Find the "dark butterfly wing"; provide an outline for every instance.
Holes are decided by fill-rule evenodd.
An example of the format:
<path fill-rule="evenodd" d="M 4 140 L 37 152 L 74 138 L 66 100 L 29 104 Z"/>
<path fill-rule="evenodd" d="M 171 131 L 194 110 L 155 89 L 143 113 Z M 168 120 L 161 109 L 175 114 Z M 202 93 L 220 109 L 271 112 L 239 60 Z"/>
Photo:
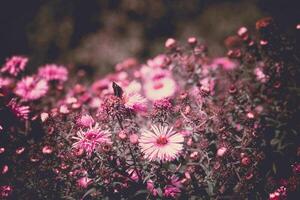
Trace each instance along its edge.
<path fill-rule="evenodd" d="M 123 94 L 123 90 L 122 89 L 119 85 L 114 82 L 113 81 L 112 86 L 114 91 L 114 95 L 121 98 Z"/>

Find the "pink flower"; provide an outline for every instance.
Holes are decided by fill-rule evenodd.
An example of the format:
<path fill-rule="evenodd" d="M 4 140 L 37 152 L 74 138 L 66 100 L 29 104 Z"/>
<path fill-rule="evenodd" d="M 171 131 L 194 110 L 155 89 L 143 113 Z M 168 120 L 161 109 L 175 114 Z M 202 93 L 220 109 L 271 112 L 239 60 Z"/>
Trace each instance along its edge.
<path fill-rule="evenodd" d="M 254 74 L 256 75 L 256 79 L 262 83 L 266 83 L 268 80 L 268 76 L 264 74 L 263 70 L 259 67 L 258 67 L 254 69 Z"/>
<path fill-rule="evenodd" d="M 17 76 L 20 72 L 24 70 L 26 65 L 28 61 L 28 58 L 21 56 L 14 56 L 7 60 L 5 64 L 1 70 L 1 72 L 7 72 L 12 75 L 15 76 Z"/>
<path fill-rule="evenodd" d="M 92 183 L 92 179 L 91 179 L 87 177 L 81 177 L 83 178 L 79 178 L 77 181 L 77 185 L 82 188 L 86 188 Z"/>
<path fill-rule="evenodd" d="M 16 117 L 21 119 L 24 120 L 28 119 L 28 116 L 30 112 L 29 106 L 21 106 L 21 105 L 17 103 L 15 99 L 13 99 L 6 105 L 9 107 Z"/>
<path fill-rule="evenodd" d="M 237 67 L 237 64 L 228 58 L 226 57 L 220 57 L 222 58 L 218 58 L 214 59 L 212 65 L 215 66 L 221 66 L 224 70 L 228 71 L 233 70 Z"/>
<path fill-rule="evenodd" d="M 13 82 L 13 80 L 9 78 L 4 78 L 0 77 L 0 88 L 6 87 L 10 86 Z"/>
<path fill-rule="evenodd" d="M 147 190 L 149 190 L 152 194 L 153 196 L 157 196 L 158 195 L 158 191 L 154 186 L 154 184 L 152 180 L 148 180 L 147 183 Z"/>
<path fill-rule="evenodd" d="M 93 117 L 87 114 L 86 115 L 82 115 L 77 121 L 77 125 L 84 127 L 89 127 L 93 125 L 94 125 L 95 121 L 94 121 Z"/>
<path fill-rule="evenodd" d="M 171 179 L 171 184 L 166 186 L 164 189 L 164 196 L 166 197 L 170 197 L 174 198 L 181 192 L 180 187 L 181 187 L 181 183 L 179 179 L 178 178 L 178 177 L 173 176 Z"/>
<path fill-rule="evenodd" d="M 139 178 L 138 173 L 135 169 L 128 169 L 127 172 L 131 179 L 135 181 L 138 181 Z"/>
<path fill-rule="evenodd" d="M 184 137 L 180 134 L 177 134 L 174 130 L 173 132 L 173 128 L 152 125 L 152 131 L 146 130 L 142 133 L 140 138 L 139 140 L 139 144 L 143 153 L 144 153 L 144 157 L 150 160 L 151 161 L 157 160 L 164 161 L 170 161 L 175 159 L 181 151 L 183 148 Z"/>
<path fill-rule="evenodd" d="M 172 97 L 175 93 L 177 89 L 175 81 L 170 77 L 167 77 L 163 78 L 154 80 L 146 81 L 146 82 L 144 86 L 145 96 L 150 100 L 154 101 L 156 100 L 160 100 L 165 98 Z"/>
<path fill-rule="evenodd" d="M 7 197 L 11 194 L 13 190 L 11 186 L 7 185 L 2 185 L 4 186 L 0 186 L 0 197 L 3 198 Z"/>
<path fill-rule="evenodd" d="M 147 65 L 153 68 L 160 68 L 164 67 L 168 64 L 169 60 L 169 59 L 166 55 L 162 54 L 159 55 L 152 59 L 150 59 L 147 61 Z"/>
<path fill-rule="evenodd" d="M 132 110 L 137 111 L 146 111 L 147 107 L 146 104 L 147 100 L 139 94 L 137 93 L 123 93 L 123 97 L 122 98 L 124 102 L 125 107 Z"/>
<path fill-rule="evenodd" d="M 29 100 L 36 100 L 40 98 L 46 94 L 48 90 L 48 86 L 47 81 L 46 81 L 43 79 L 38 79 L 31 76 L 27 76 L 18 82 L 15 90 L 15 94 L 19 96 L 24 100 L 28 101 Z"/>
<path fill-rule="evenodd" d="M 111 143 L 110 136 L 111 134 L 107 131 L 101 130 L 98 123 L 96 123 L 94 127 L 90 126 L 91 127 L 87 130 L 86 131 L 82 130 L 78 131 L 76 137 L 74 137 L 72 138 L 78 141 L 73 144 L 73 147 L 80 149 L 84 149 L 87 153 L 89 155 L 102 144 Z"/>
<path fill-rule="evenodd" d="M 38 69 L 38 75 L 48 81 L 52 81 L 54 80 L 64 82 L 68 79 L 68 71 L 64 66 L 60 66 L 55 64 L 48 64 Z"/>
<path fill-rule="evenodd" d="M 286 187 L 282 186 L 280 187 L 275 191 L 274 192 L 269 194 L 269 200 L 277 200 L 286 199 L 287 195 L 287 191 Z"/>

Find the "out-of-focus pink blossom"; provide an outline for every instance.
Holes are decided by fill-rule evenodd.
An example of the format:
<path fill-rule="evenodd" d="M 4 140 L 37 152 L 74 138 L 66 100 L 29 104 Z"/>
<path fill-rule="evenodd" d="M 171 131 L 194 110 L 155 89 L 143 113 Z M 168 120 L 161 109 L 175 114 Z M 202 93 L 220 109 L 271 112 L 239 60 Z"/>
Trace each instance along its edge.
<path fill-rule="evenodd" d="M 26 65 L 28 61 L 28 58 L 21 56 L 14 56 L 8 59 L 7 60 L 5 64 L 1 69 L 1 72 L 6 72 L 14 76 L 17 76 L 20 72 L 24 70 Z"/>
<path fill-rule="evenodd" d="M 24 100 L 27 101 L 32 100 L 36 100 L 42 97 L 47 93 L 48 89 L 48 85 L 46 80 L 42 79 L 38 79 L 29 75 L 18 82 L 15 90 L 15 94 L 21 97 L 23 101 Z"/>
<path fill-rule="evenodd" d="M 151 161 L 157 160 L 162 161 L 170 161 L 176 159 L 183 148 L 184 137 L 180 134 L 176 133 L 172 128 L 153 125 L 152 126 L 152 130 L 144 130 L 139 140 L 139 144 L 143 153 L 144 153 L 144 157 L 150 160 Z"/>
<path fill-rule="evenodd" d="M 220 57 L 222 58 L 217 58 L 213 60 L 212 65 L 213 66 L 221 66 L 224 70 L 228 71 L 233 70 L 237 67 L 237 63 L 236 63 L 228 58 L 226 57 Z"/>
<path fill-rule="evenodd" d="M 163 54 L 161 54 L 152 59 L 150 59 L 147 61 L 147 65 L 153 68 L 161 68 L 165 67 L 168 63 L 169 62 L 169 58 L 165 55 Z"/>
<path fill-rule="evenodd" d="M 111 135 L 108 131 L 104 130 L 101 130 L 101 129 L 98 123 L 96 123 L 95 126 L 91 126 L 88 130 L 81 130 L 77 132 L 77 136 L 75 136 L 72 138 L 78 141 L 73 144 L 73 147 L 81 149 L 84 149 L 87 153 L 89 155 L 102 144 L 111 143 L 110 136 Z"/>
<path fill-rule="evenodd" d="M 173 78 L 168 77 L 157 80 L 151 81 L 147 81 L 144 86 L 144 89 L 145 95 L 149 100 L 153 101 L 171 97 L 174 96 L 175 93 L 177 89 L 176 83 Z"/>
<path fill-rule="evenodd" d="M 0 88 L 2 88 L 10 86 L 13 82 L 13 80 L 9 78 L 4 77 L 6 78 L 2 77 L 4 78 L 0 77 Z"/>
<path fill-rule="evenodd" d="M 23 106 L 17 103 L 16 100 L 17 99 L 13 99 L 8 103 L 7 107 L 8 106 L 17 118 L 24 120 L 28 119 L 28 118 L 30 111 L 30 107 L 28 106 Z"/>
<path fill-rule="evenodd" d="M 48 81 L 58 81 L 65 82 L 68 78 L 68 71 L 64 66 L 60 66 L 55 64 L 48 64 L 44 66 L 40 68 L 39 68 L 38 72 L 38 76 L 39 76 Z"/>

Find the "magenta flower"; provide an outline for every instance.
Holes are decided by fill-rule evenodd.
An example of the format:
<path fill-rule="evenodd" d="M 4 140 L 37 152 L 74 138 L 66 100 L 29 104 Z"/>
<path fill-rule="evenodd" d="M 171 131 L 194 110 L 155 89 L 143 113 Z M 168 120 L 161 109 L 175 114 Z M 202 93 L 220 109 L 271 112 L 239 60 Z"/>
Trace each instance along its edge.
<path fill-rule="evenodd" d="M 86 131 L 82 130 L 78 131 L 76 137 L 74 137 L 72 138 L 78 141 L 73 144 L 73 147 L 80 149 L 84 149 L 87 153 L 89 155 L 96 149 L 101 145 L 104 144 L 111 143 L 110 136 L 112 135 L 107 131 L 101 130 L 98 123 L 96 123 L 95 126 L 89 126 L 91 127 L 87 130 Z"/>
<path fill-rule="evenodd" d="M 28 58 L 21 56 L 14 56 L 10 58 L 6 61 L 6 62 L 4 66 L 2 67 L 1 72 L 6 72 L 14 76 L 17 76 L 20 72 L 24 70 L 26 65 L 28 61 Z"/>
<path fill-rule="evenodd" d="M 48 85 L 46 80 L 42 79 L 38 79 L 34 77 L 31 76 L 27 76 L 18 82 L 15 90 L 15 94 L 19 96 L 24 100 L 28 101 L 29 100 L 36 100 L 40 98 L 46 94 L 48 90 Z"/>
<path fill-rule="evenodd" d="M 143 153 L 144 153 L 144 157 L 150 160 L 151 161 L 157 160 L 162 161 L 170 161 L 176 159 L 183 148 L 184 137 L 180 134 L 176 133 L 172 128 L 152 125 L 152 131 L 146 130 L 143 132 L 139 140 L 139 144 Z"/>
<path fill-rule="evenodd" d="M 48 64 L 38 69 L 38 75 L 48 81 L 54 81 L 52 80 L 64 82 L 68 79 L 68 71 L 64 66 L 60 66 L 55 64 Z"/>
<path fill-rule="evenodd" d="M 16 117 L 21 119 L 24 120 L 28 119 L 28 116 L 30 112 L 29 106 L 23 106 L 17 103 L 16 100 L 17 99 L 13 99 L 6 105 L 9 107 Z"/>

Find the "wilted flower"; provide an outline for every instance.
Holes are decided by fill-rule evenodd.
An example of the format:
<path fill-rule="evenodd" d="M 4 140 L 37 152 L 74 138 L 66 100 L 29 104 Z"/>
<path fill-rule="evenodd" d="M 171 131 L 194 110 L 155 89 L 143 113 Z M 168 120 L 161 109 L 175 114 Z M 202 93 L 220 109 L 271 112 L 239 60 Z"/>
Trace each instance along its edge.
<path fill-rule="evenodd" d="M 39 76 L 48 81 L 54 81 L 52 80 L 64 82 L 68 79 L 68 71 L 64 66 L 60 66 L 55 64 L 48 64 L 44 66 L 40 68 L 39 68 L 38 72 L 38 76 Z"/>
<path fill-rule="evenodd" d="M 95 126 L 89 126 L 91 127 L 87 130 L 81 130 L 77 132 L 77 136 L 76 136 L 72 138 L 78 141 L 73 144 L 73 147 L 78 148 L 84 149 L 87 153 L 88 154 L 90 154 L 101 145 L 106 143 L 110 143 L 110 134 L 108 131 L 102 130 L 100 128 L 98 123 L 96 123 Z"/>
<path fill-rule="evenodd" d="M 173 160 L 178 157 L 178 155 L 181 151 L 183 149 L 183 145 L 184 137 L 180 134 L 176 133 L 172 128 L 153 125 L 152 126 L 152 131 L 148 130 L 144 130 L 139 140 L 139 144 L 143 153 L 144 153 L 144 157 L 150 160 L 151 161 L 157 160 L 164 161 L 169 161 Z"/>
<path fill-rule="evenodd" d="M 26 65 L 28 61 L 28 58 L 21 56 L 14 56 L 12 57 L 6 61 L 5 65 L 1 68 L 1 72 L 6 72 L 14 76 L 17 76 L 20 72 L 24 70 Z"/>
<path fill-rule="evenodd" d="M 48 90 L 48 86 L 47 82 L 43 79 L 38 79 L 34 77 L 30 76 L 27 76 L 17 83 L 17 85 L 15 91 L 16 95 L 20 96 L 22 99 L 27 101 L 30 100 L 36 100 L 40 98 L 46 94 Z"/>

